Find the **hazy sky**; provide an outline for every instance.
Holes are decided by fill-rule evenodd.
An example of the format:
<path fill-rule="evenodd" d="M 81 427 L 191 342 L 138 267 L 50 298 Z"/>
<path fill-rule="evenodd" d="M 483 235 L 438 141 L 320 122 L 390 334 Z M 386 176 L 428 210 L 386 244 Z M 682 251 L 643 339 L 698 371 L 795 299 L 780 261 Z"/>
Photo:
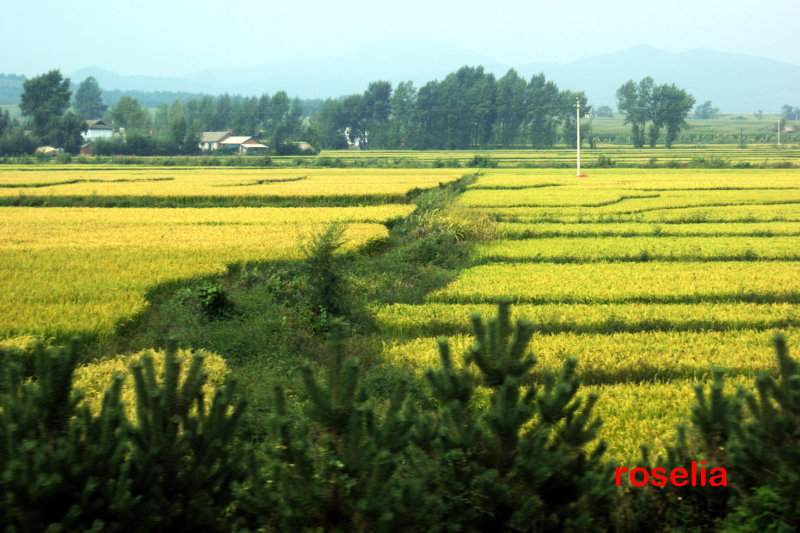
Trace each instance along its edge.
<path fill-rule="evenodd" d="M 0 22 L 0 72 L 34 75 L 59 67 L 65 74 L 87 66 L 98 66 L 122 74 L 182 75 L 208 68 L 256 66 L 277 60 L 339 55 L 371 43 L 403 37 L 420 37 L 476 51 L 497 61 L 517 66 L 535 62 L 563 62 L 644 44 L 675 52 L 701 47 L 722 51 L 762 56 L 800 65 L 800 0 L 664 0 L 660 1 L 594 0 L 512 2 L 508 0 L 443 2 L 414 0 L 326 2 L 316 0 L 270 1 L 139 0 L 128 2 L 85 0 L 80 2 L 3 0 Z"/>

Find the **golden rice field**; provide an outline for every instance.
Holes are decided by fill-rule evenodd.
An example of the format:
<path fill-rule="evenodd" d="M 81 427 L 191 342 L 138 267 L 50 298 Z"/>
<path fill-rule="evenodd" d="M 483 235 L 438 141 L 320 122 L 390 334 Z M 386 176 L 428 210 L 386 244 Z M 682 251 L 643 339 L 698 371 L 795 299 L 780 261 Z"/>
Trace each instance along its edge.
<path fill-rule="evenodd" d="M 741 302 L 725 303 L 703 302 L 686 304 L 625 303 L 621 304 L 589 303 L 518 304 L 512 308 L 512 318 L 531 321 L 539 332 L 550 333 L 568 332 L 579 333 L 603 333 L 657 331 L 718 331 L 748 329 L 754 330 L 800 326 L 800 308 L 794 303 L 761 303 Z M 470 316 L 476 312 L 487 318 L 497 313 L 495 304 L 452 304 L 431 302 L 423 306 L 398 303 L 376 307 L 374 313 L 381 330 L 395 337 L 407 338 L 466 333 L 470 331 Z"/>
<path fill-rule="evenodd" d="M 589 263 L 567 264 L 532 263 L 495 263 L 470 268 L 449 286 L 429 294 L 430 301 L 457 303 L 477 303 L 496 300 L 510 295 L 515 302 L 540 303 L 623 303 L 627 302 L 684 303 L 714 301 L 731 302 L 742 301 L 795 303 L 800 300 L 800 262 L 780 261 L 657 262 L 634 263 Z"/>
<path fill-rule="evenodd" d="M 158 284 L 185 278 L 225 273 L 227 264 L 299 257 L 299 240 L 331 221 L 346 223 L 347 249 L 387 236 L 387 229 L 381 222 L 408 214 L 412 208 L 403 204 L 355 208 L 256 208 L 162 209 L 140 208 L 40 208 L 0 207 L 0 244 L 3 260 L 0 264 L 0 288 L 5 296 L 0 302 L 0 338 L 27 333 L 34 333 L 63 339 L 75 334 L 91 337 L 108 338 L 117 326 L 134 316 L 146 306 L 146 292 Z"/>
<path fill-rule="evenodd" d="M 495 314 L 495 302 L 506 297 L 516 303 L 511 313 L 534 323 L 537 332 L 530 347 L 539 360 L 539 372 L 556 372 L 569 354 L 578 358 L 578 372 L 590 389 L 601 393 L 596 412 L 605 420 L 601 435 L 610 443 L 610 455 L 626 463 L 636 459 L 641 444 L 659 452 L 674 435 L 676 422 L 687 422 L 688 408 L 693 402 L 692 383 L 709 380 L 713 366 L 727 369 L 730 384 L 749 386 L 758 371 L 776 369 L 772 338 L 777 331 L 786 334 L 796 356 L 800 315 L 800 172 L 793 170 L 656 170 L 590 169 L 588 178 L 577 178 L 568 171 L 497 169 L 486 170 L 458 200 L 464 207 L 481 211 L 497 221 L 497 239 L 477 244 L 470 266 L 453 282 L 428 294 L 425 305 L 389 304 L 374 308 L 379 326 L 394 338 L 385 345 L 384 358 L 413 372 L 436 362 L 435 335 L 449 336 L 456 354 L 470 343 L 468 314 L 477 312 L 487 318 Z"/>
<path fill-rule="evenodd" d="M 505 207 L 480 209 L 496 218 L 507 221 L 562 223 L 616 223 L 629 222 L 667 224 L 691 224 L 689 231 L 697 231 L 697 225 L 707 223 L 750 222 L 800 222 L 800 203 L 774 204 L 746 204 L 692 207 L 659 207 L 656 202 L 650 209 L 633 212 L 605 212 L 596 208 L 575 207 L 571 208 L 513 208 Z"/>
<path fill-rule="evenodd" d="M 693 382 L 709 380 L 713 366 L 727 368 L 730 385 L 750 385 L 756 372 L 775 367 L 771 338 L 778 330 L 787 335 L 792 353 L 800 355 L 800 171 L 792 170 L 590 169 L 588 178 L 575 178 L 573 170 L 486 169 L 458 200 L 462 210 L 476 210 L 496 221 L 497 239 L 476 244 L 470 263 L 453 282 L 429 293 L 420 304 L 378 303 L 372 308 L 384 345 L 382 361 L 417 376 L 438 362 L 436 335 L 448 336 L 457 354 L 469 344 L 469 314 L 494 315 L 496 300 L 511 298 L 513 316 L 533 321 L 537 329 L 530 347 L 539 360 L 538 374 L 557 371 L 569 354 L 579 358 L 577 370 L 589 389 L 601 393 L 597 406 L 612 457 L 629 463 L 644 444 L 655 449 L 673 437 L 675 424 L 687 420 Z M 61 339 L 76 334 L 104 340 L 146 307 L 148 290 L 173 280 L 224 273 L 230 263 L 299 257 L 299 241 L 314 229 L 336 220 L 346 225 L 348 249 L 387 236 L 386 222 L 411 214 L 414 205 L 398 205 L 415 189 L 427 189 L 458 179 L 464 171 L 449 169 L 402 170 L 275 168 L 74 167 L 0 167 L 0 215 L 0 338 L 33 333 Z M 534 155 L 511 151 L 497 154 L 509 166 Z M 451 153 L 429 152 L 419 158 L 453 157 Z M 84 207 L 80 205 L 125 205 L 129 207 Z M 16 204 L 65 207 L 12 207 Z M 348 157 L 382 156 L 373 152 Z M 757 157 L 778 157 L 772 151 Z"/>
<path fill-rule="evenodd" d="M 479 246 L 475 260 L 483 261 L 579 263 L 584 262 L 615 261 L 727 261 L 739 259 L 756 260 L 800 260 L 800 236 L 763 237 L 759 236 L 642 236 L 630 237 L 606 236 L 602 238 L 592 237 L 544 237 L 521 240 L 504 240 Z"/>
<path fill-rule="evenodd" d="M 63 168 L 18 166 L 0 168 L 0 202 L 9 205 L 31 198 L 41 198 L 54 202 L 90 197 L 138 199 L 149 198 L 173 199 L 178 204 L 200 198 L 215 199 L 225 205 L 234 200 L 248 198 L 260 200 L 266 204 L 293 199 L 324 198 L 352 199 L 354 205 L 369 199 L 382 203 L 400 200 L 411 189 L 426 189 L 456 180 L 461 176 L 461 172 L 452 169 L 400 170 L 360 169 L 268 169 L 254 168 L 98 167 L 67 166 Z"/>
<path fill-rule="evenodd" d="M 750 236 L 764 237 L 781 236 L 800 236 L 800 222 L 761 222 L 739 223 L 735 222 L 723 223 L 668 223 L 660 223 L 635 222 L 583 223 L 511 222 L 497 223 L 497 230 L 501 236 L 511 239 L 546 238 L 551 237 L 622 237 L 645 236 Z"/>

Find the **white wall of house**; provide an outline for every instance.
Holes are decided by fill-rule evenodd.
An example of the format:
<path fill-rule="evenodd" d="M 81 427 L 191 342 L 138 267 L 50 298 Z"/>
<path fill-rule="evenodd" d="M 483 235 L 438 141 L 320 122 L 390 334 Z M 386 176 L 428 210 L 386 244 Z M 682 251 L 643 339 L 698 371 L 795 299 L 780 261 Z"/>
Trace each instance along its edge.
<path fill-rule="evenodd" d="M 111 138 L 113 135 L 113 130 L 109 129 L 88 129 L 83 135 L 84 140 L 92 140 L 100 138 Z"/>

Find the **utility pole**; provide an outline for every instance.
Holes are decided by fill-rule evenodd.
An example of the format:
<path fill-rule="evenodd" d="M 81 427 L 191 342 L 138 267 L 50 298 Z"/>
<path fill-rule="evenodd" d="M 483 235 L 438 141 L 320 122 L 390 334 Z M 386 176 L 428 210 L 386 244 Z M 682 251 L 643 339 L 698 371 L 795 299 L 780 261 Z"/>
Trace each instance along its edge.
<path fill-rule="evenodd" d="M 777 143 L 780 147 L 781 141 L 780 139 L 781 135 L 781 119 L 778 119 L 777 134 Z"/>
<path fill-rule="evenodd" d="M 580 127 L 580 105 L 579 98 L 576 97 L 576 114 L 577 136 L 577 176 L 580 177 L 581 175 L 580 150 L 581 146 Z"/>

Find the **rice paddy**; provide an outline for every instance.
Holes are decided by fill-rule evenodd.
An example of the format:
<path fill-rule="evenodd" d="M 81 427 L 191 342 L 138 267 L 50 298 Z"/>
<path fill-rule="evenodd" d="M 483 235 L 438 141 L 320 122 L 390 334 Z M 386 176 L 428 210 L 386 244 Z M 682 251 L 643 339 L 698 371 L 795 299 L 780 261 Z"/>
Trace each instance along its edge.
<path fill-rule="evenodd" d="M 429 292 L 421 303 L 375 303 L 371 308 L 383 346 L 381 361 L 417 376 L 438 361 L 435 336 L 449 336 L 455 354 L 470 344 L 469 314 L 494 315 L 497 300 L 510 297 L 514 316 L 532 321 L 537 329 L 530 348 L 539 361 L 537 375 L 557 371 L 567 354 L 578 357 L 578 372 L 588 389 L 600 392 L 596 413 L 604 419 L 602 435 L 610 444 L 610 455 L 625 462 L 635 458 L 642 444 L 657 448 L 673 436 L 675 424 L 686 420 L 693 382 L 708 380 L 713 367 L 726 367 L 731 384 L 749 385 L 757 371 L 775 369 L 771 337 L 780 330 L 796 355 L 800 306 L 800 173 L 792 169 L 595 169 L 588 178 L 575 178 L 571 170 L 505 168 L 560 154 L 495 152 L 501 168 L 485 170 L 459 198 L 460 209 L 477 211 L 495 221 L 496 239 L 475 244 L 469 264 L 453 282 Z M 421 191 L 457 180 L 465 171 L 451 168 L 399 170 L 292 168 L 73 167 L 3 167 L 0 173 L 0 254 L 0 338 L 36 334 L 63 340 L 74 335 L 107 340 L 146 308 L 150 291 L 180 280 L 222 274 L 231 264 L 299 258 L 303 236 L 335 220 L 346 226 L 346 251 L 386 237 L 392 221 L 410 215 L 415 207 L 406 202 Z M 791 147 L 779 152 L 722 152 L 720 147 L 711 157 L 794 157 Z M 427 164 L 441 157 L 463 162 L 466 153 L 408 153 L 401 156 L 421 159 Z M 663 157 L 667 154 L 629 151 L 613 157 Z M 676 149 L 669 157 L 690 159 L 696 151 Z M 383 157 L 377 151 L 345 157 Z"/>
<path fill-rule="evenodd" d="M 497 239 L 477 244 L 470 266 L 448 285 L 428 294 L 425 305 L 392 304 L 374 310 L 382 330 L 395 336 L 384 352 L 388 361 L 414 369 L 435 363 L 434 336 L 449 336 L 456 352 L 469 345 L 469 313 L 493 316 L 497 300 L 511 298 L 514 316 L 532 321 L 537 332 L 530 347 L 539 360 L 538 372 L 556 372 L 568 354 L 578 358 L 578 372 L 589 388 L 601 392 L 596 411 L 604 420 L 602 435 L 610 443 L 609 454 L 626 464 L 636 459 L 643 444 L 658 454 L 661 443 L 670 442 L 678 422 L 687 422 L 688 408 L 693 403 L 692 382 L 709 380 L 714 367 L 726 368 L 731 384 L 750 386 L 755 373 L 776 368 L 771 337 L 780 330 L 794 346 L 800 313 L 800 174 L 791 170 L 693 170 L 593 169 L 584 179 L 557 170 L 488 170 L 458 199 L 463 207 L 480 211 L 497 221 Z"/>

